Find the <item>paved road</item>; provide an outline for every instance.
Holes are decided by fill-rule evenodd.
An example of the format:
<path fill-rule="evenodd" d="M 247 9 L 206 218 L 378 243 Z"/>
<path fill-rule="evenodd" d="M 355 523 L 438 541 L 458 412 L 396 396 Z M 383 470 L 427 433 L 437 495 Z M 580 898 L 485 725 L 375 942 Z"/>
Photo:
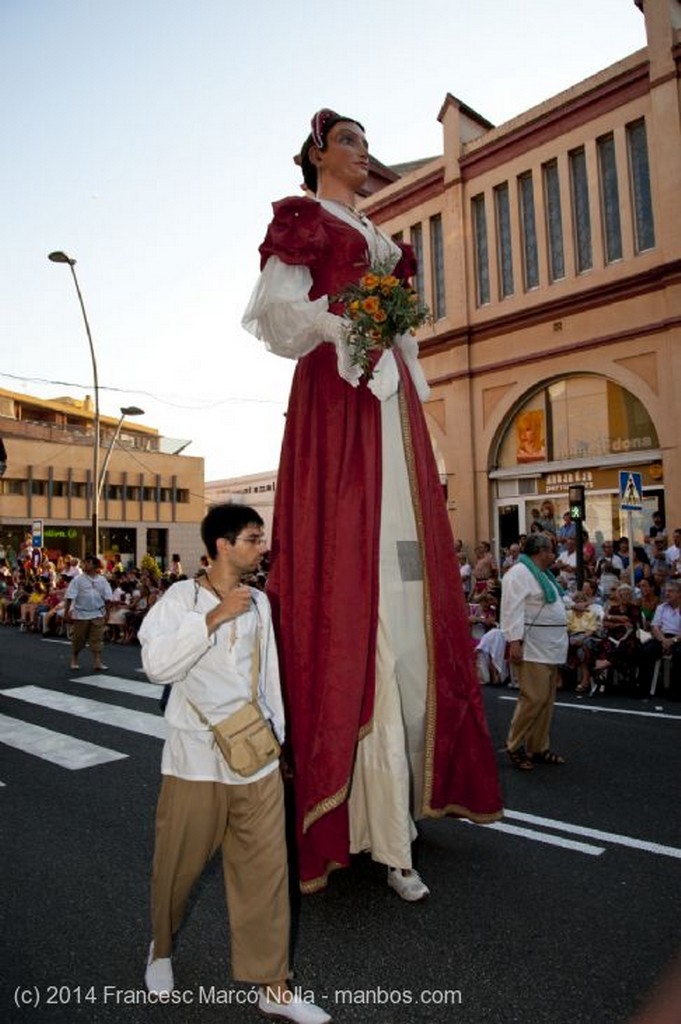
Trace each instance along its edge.
<path fill-rule="evenodd" d="M 681 823 L 679 808 L 681 706 L 663 702 L 582 701 L 569 694 L 559 699 L 553 740 L 570 764 L 522 774 L 499 758 L 508 816 L 499 826 L 482 828 L 451 820 L 423 825 L 418 863 L 433 892 L 421 905 L 405 905 L 385 885 L 383 869 L 361 856 L 350 871 L 336 873 L 327 892 L 305 899 L 297 909 L 296 968 L 299 983 L 332 1011 L 336 1021 L 375 1024 L 625 1024 L 680 945 Z M 142 676 L 138 648 L 110 647 L 105 654 L 111 672 L 92 677 L 84 655 L 79 675 L 68 671 L 68 646 L 0 626 L 0 814 L 4 924 L 0 949 L 0 1019 L 4 1021 L 94 1022 L 246 1022 L 258 1019 L 247 989 L 230 987 L 227 936 L 219 863 L 212 864 L 195 899 L 174 959 L 182 1004 L 163 1007 L 145 1005 L 142 978 L 148 935 L 148 876 L 163 727 L 155 689 Z M 510 690 L 486 688 L 485 697 L 494 743 L 500 748 L 513 705 Z"/>

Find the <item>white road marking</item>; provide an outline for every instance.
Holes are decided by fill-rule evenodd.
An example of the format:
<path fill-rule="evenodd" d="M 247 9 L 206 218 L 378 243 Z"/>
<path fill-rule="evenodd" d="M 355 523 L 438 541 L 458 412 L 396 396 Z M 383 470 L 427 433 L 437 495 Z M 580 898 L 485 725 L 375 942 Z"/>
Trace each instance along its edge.
<path fill-rule="evenodd" d="M 77 770 L 121 759 L 127 758 L 127 754 L 112 750 L 29 723 L 0 714 L 0 742 L 26 753 L 36 756 L 70 770 Z"/>
<path fill-rule="evenodd" d="M 673 720 L 681 722 L 681 715 L 677 714 L 662 713 L 631 709 L 623 709 L 606 706 L 597 706 L 589 704 L 577 703 L 556 702 L 554 707 L 566 708 L 574 710 L 596 713 L 602 713 L 628 715 L 649 718 Z M 500 695 L 498 699 L 502 700 L 515 702 L 518 697 L 512 696 Z"/>
<path fill-rule="evenodd" d="M 30 685 L 1 691 L 2 695 L 81 717 L 126 730 L 156 737 L 162 739 L 166 739 L 166 723 L 163 717 L 145 712 L 136 711 L 40 687 Z"/>
<path fill-rule="evenodd" d="M 504 817 L 561 831 L 591 839 L 665 856 L 681 859 L 681 849 L 645 840 L 641 840 L 620 834 L 605 831 L 517 811 L 504 809 Z"/>
<path fill-rule="evenodd" d="M 500 822 L 494 822 L 480 827 L 506 833 L 550 845 L 556 846 L 594 856 L 600 856 L 605 852 L 605 848 L 584 843 L 554 835 Z"/>
<path fill-rule="evenodd" d="M 127 693 L 153 699 L 160 700 L 163 688 L 161 685 L 143 682 L 123 677 L 111 676 L 107 674 L 99 675 L 87 676 L 73 676 L 70 682 L 86 684 L 101 689 Z"/>

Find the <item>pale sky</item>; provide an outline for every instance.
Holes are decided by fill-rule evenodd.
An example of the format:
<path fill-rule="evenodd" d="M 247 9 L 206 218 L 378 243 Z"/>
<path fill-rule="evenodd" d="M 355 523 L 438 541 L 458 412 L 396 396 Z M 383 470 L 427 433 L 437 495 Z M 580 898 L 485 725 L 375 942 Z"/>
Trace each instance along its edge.
<path fill-rule="evenodd" d="M 205 457 L 208 481 L 276 469 L 293 363 L 270 354 L 239 325 L 258 271 L 258 248 L 270 218 L 272 200 L 300 192 L 300 173 L 291 160 L 307 134 L 314 110 L 327 105 L 364 123 L 373 153 L 386 165 L 441 153 L 441 130 L 436 116 L 448 91 L 498 125 L 646 45 L 643 16 L 632 0 L 353 0 L 330 4 L 309 0 L 0 0 L 0 93 L 3 155 L 0 161 L 0 387 L 44 397 L 92 394 L 92 367 L 81 313 L 68 266 L 49 263 L 47 253 L 60 248 L 74 257 L 98 359 L 101 414 L 117 417 L 121 404 L 145 408 L 141 421 L 167 436 L 192 440 L 185 454 Z"/>

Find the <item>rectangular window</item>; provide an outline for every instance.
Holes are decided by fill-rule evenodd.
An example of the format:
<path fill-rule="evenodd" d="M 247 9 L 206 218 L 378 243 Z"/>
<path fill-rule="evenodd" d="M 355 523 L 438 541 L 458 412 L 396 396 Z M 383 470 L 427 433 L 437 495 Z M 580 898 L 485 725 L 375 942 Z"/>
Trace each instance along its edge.
<path fill-rule="evenodd" d="M 622 242 L 619 197 L 614 139 L 614 135 L 610 134 L 597 139 L 601 196 L 601 214 L 603 221 L 605 245 L 605 258 L 607 263 L 622 259 Z"/>
<path fill-rule="evenodd" d="M 524 282 L 526 291 L 539 286 L 538 252 L 532 175 L 530 171 L 518 178 L 522 242 L 524 266 Z"/>
<path fill-rule="evenodd" d="M 557 161 L 554 160 L 544 165 L 544 186 L 549 255 L 549 264 L 551 281 L 556 281 L 565 277 L 565 270 L 562 220 L 559 177 Z"/>
<path fill-rule="evenodd" d="M 650 176 L 645 120 L 643 119 L 627 126 L 627 137 L 632 196 L 633 200 L 636 252 L 641 252 L 655 247 L 655 239 Z"/>
<path fill-rule="evenodd" d="M 433 312 L 435 319 L 442 319 L 446 314 L 444 255 L 444 250 L 442 220 L 440 214 L 430 218 L 431 268 L 433 287 Z"/>
<path fill-rule="evenodd" d="M 512 295 L 514 290 L 509 193 L 508 182 L 494 189 L 496 216 L 497 242 L 497 254 L 500 288 L 502 298 Z"/>
<path fill-rule="evenodd" d="M 474 230 L 476 277 L 478 305 L 484 305 L 490 303 L 490 287 L 485 198 L 483 194 L 472 198 L 472 210 Z"/>
<path fill-rule="evenodd" d="M 7 495 L 22 495 L 26 494 L 27 488 L 26 486 L 27 482 L 23 480 L 4 478 L 0 480 L 0 494 Z"/>
<path fill-rule="evenodd" d="M 414 283 L 415 288 L 421 301 L 425 302 L 425 285 L 423 261 L 423 238 L 422 225 L 419 223 L 410 227 L 410 243 L 413 249 L 417 264 L 417 268 Z"/>
<path fill-rule="evenodd" d="M 571 152 L 569 156 L 571 181 L 573 221 L 575 240 L 575 254 L 577 271 L 582 272 L 593 267 L 591 230 L 586 159 L 584 147 Z"/>

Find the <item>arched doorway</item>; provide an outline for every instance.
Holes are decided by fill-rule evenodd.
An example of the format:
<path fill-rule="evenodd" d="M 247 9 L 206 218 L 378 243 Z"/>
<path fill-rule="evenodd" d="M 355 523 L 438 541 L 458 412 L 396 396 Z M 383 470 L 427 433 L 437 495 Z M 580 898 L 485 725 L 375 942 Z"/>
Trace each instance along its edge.
<path fill-rule="evenodd" d="M 642 474 L 644 511 L 634 517 L 632 542 L 642 543 L 654 510 L 664 512 L 663 466 L 657 431 L 643 403 L 632 393 L 611 380 L 594 374 L 576 374 L 541 383 L 508 414 L 498 433 L 489 471 L 496 522 L 497 547 L 502 549 L 530 530 L 532 521 L 551 507 L 558 527 L 566 509 L 570 484 L 583 484 L 586 497 L 586 528 L 598 550 L 602 540 L 624 535 L 627 525 L 620 509 L 619 470 L 632 469 Z"/>

